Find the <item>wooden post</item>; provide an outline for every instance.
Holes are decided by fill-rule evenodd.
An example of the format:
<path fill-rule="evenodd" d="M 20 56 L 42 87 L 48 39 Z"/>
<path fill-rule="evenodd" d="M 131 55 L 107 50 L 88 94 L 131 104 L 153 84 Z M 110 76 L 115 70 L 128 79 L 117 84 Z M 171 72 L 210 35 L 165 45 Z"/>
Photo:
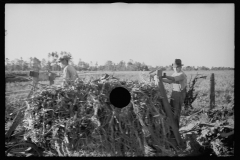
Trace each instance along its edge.
<path fill-rule="evenodd" d="M 162 80 L 162 70 L 158 70 L 157 72 L 157 76 L 159 77 L 158 85 L 162 98 L 163 96 L 162 102 L 163 100 L 163 105 L 167 115 L 170 121 L 170 124 L 172 129 L 177 142 L 179 146 L 183 146 L 183 142 L 181 137 L 177 126 L 176 121 L 174 121 L 173 116 L 171 109 L 171 107 L 168 101 L 166 93 Z"/>
<path fill-rule="evenodd" d="M 215 105 L 215 82 L 214 73 L 212 73 L 210 79 L 210 109 L 213 109 Z"/>

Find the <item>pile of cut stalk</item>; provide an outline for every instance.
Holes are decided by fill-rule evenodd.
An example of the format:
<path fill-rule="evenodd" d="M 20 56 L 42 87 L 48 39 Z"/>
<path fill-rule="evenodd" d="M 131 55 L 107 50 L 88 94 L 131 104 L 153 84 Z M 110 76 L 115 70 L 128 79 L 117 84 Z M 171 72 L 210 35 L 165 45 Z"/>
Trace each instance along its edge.
<path fill-rule="evenodd" d="M 35 144 L 38 148 L 42 148 L 43 155 L 60 156 L 71 156 L 75 153 L 83 150 L 90 151 L 96 151 L 103 154 L 111 156 L 174 156 L 176 149 L 168 140 L 170 133 L 169 121 L 162 106 L 162 98 L 156 86 L 143 83 L 127 81 L 111 80 L 101 83 L 86 82 L 79 80 L 72 86 L 68 88 L 47 88 L 43 90 L 39 90 L 34 96 L 27 100 L 27 106 L 24 112 L 25 113 L 23 123 L 24 131 L 23 140 Z M 109 99 L 109 95 L 112 89 L 120 86 L 128 89 L 131 94 L 131 101 L 128 106 L 121 109 L 112 106 Z"/>

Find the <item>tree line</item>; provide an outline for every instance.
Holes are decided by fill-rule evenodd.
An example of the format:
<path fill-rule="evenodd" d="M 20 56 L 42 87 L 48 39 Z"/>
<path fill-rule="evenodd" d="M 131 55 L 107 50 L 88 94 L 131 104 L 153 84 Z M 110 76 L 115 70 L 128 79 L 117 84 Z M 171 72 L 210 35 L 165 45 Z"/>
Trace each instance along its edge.
<path fill-rule="evenodd" d="M 118 63 L 114 63 L 113 61 L 109 60 L 103 65 L 98 65 L 98 63 L 93 63 L 91 60 L 89 63 L 79 59 L 78 63 L 74 65 L 73 61 L 68 62 L 73 66 L 74 66 L 76 70 L 81 71 L 149 71 L 162 68 L 162 69 L 167 71 L 172 70 L 172 69 L 171 65 L 165 66 L 158 66 L 154 67 L 150 65 L 146 65 L 144 62 L 140 62 L 134 61 L 131 59 L 127 62 L 126 62 L 122 60 Z M 5 60 L 5 71 L 27 71 L 31 70 L 31 65 L 32 67 L 34 57 L 31 57 L 27 60 L 23 60 L 21 56 L 19 59 L 11 60 L 10 61 L 7 57 Z M 52 53 L 48 53 L 48 59 L 43 58 L 41 61 L 41 70 L 61 71 L 61 67 L 56 63 L 52 64 L 52 59 L 56 59 L 58 57 L 58 53 L 56 52 L 50 52 Z M 226 67 L 214 67 L 210 68 L 203 66 L 197 66 L 199 67 L 191 66 L 183 66 L 183 70 L 187 71 L 206 70 L 234 70 L 234 68 Z M 59 54 L 64 53 L 63 51 Z"/>

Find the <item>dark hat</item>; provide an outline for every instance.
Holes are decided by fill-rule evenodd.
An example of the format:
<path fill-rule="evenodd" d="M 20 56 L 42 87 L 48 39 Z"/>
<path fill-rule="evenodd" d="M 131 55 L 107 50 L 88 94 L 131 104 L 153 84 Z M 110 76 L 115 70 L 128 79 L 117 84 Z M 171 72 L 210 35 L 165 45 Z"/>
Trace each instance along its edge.
<path fill-rule="evenodd" d="M 180 59 L 175 59 L 175 61 L 172 65 L 172 67 L 176 67 L 183 66 L 183 65 Z"/>

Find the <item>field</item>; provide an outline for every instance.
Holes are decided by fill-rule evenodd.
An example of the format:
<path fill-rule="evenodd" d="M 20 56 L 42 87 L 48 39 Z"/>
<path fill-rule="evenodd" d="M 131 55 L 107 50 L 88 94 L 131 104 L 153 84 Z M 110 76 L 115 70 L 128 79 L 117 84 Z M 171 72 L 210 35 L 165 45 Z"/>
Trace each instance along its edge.
<path fill-rule="evenodd" d="M 210 85 L 210 77 L 211 73 L 215 73 L 215 98 L 216 104 L 215 108 L 219 110 L 226 108 L 233 107 L 234 101 L 234 71 L 199 71 L 198 73 L 207 77 L 206 79 L 202 79 L 196 84 L 195 91 L 197 93 L 199 93 L 197 98 L 192 105 L 194 109 L 189 109 L 188 114 L 187 112 L 183 112 L 180 125 L 182 128 L 187 127 L 191 124 L 193 124 L 198 121 L 204 121 L 202 114 L 198 115 L 195 119 L 186 119 L 189 115 L 203 109 L 208 110 L 210 101 L 209 103 L 210 91 L 209 93 Z M 5 129 L 7 129 L 11 123 L 12 119 L 11 117 L 15 117 L 17 111 L 21 105 L 20 99 L 25 98 L 29 91 L 30 87 L 28 84 L 31 82 L 19 82 L 15 83 L 6 83 L 6 95 L 5 100 L 6 98 L 5 109 L 5 116 L 9 117 L 9 114 L 12 113 L 10 117 L 5 123 Z M 148 72 L 84 72 L 79 73 L 80 78 L 86 80 L 86 81 L 93 80 L 97 78 L 102 74 L 107 73 L 123 81 L 133 81 L 140 82 L 149 81 Z M 197 73 L 196 71 L 185 71 L 188 77 L 188 83 Z M 171 85 L 167 84 L 164 84 L 165 88 L 167 92 L 167 96 L 170 97 L 171 93 Z M 88 154 L 86 150 L 83 154 L 82 152 L 81 155 L 86 156 L 93 153 L 93 156 L 99 156 L 98 153 L 89 152 Z M 57 77 L 54 85 L 61 85 L 61 77 Z M 166 71 L 165 73 L 170 76 L 173 72 L 173 71 Z M 200 136 L 194 138 L 196 139 L 191 141 L 196 143 L 196 141 Z M 47 84 L 50 82 L 39 82 L 42 84 Z M 218 152 L 218 149 L 215 148 L 214 152 Z M 200 141 L 197 145 L 201 144 Z M 221 155 L 219 151 L 218 155 Z M 194 147 L 192 146 L 190 150 Z M 79 156 L 79 154 L 76 155 Z"/>
<path fill-rule="evenodd" d="M 197 73 L 202 75 L 206 75 L 208 77 L 207 78 L 201 81 L 201 85 L 196 87 L 196 91 L 197 91 L 201 92 L 197 100 L 198 101 L 205 98 L 205 104 L 202 100 L 201 104 L 205 105 L 206 107 L 206 103 L 209 103 L 210 76 L 212 72 L 215 74 L 215 80 L 216 86 L 215 84 L 216 98 L 216 104 L 223 104 L 225 103 L 222 97 L 220 96 L 225 95 L 229 95 L 233 96 L 234 92 L 234 72 L 232 71 L 198 71 L 200 72 L 192 71 L 185 71 L 185 74 L 186 72 L 188 78 L 188 82 L 190 81 L 191 77 L 193 78 Z M 112 75 L 117 78 L 123 80 L 142 81 L 141 76 L 142 75 L 143 79 L 147 81 L 149 81 L 148 72 L 140 72 L 134 71 L 132 72 L 83 72 L 79 73 L 79 77 L 88 80 L 93 80 L 100 77 L 100 75 L 104 74 L 105 73 Z M 7 83 L 6 86 L 6 92 L 10 94 L 7 94 L 12 96 L 13 92 L 20 91 L 25 91 L 24 93 L 28 93 L 30 88 L 31 87 L 27 84 L 31 84 L 30 80 L 29 82 L 23 82 Z M 60 85 L 62 80 L 61 77 L 57 77 L 55 81 L 54 85 Z M 171 94 L 170 89 L 171 91 L 171 88 L 169 84 L 165 84 L 168 94 L 169 95 Z M 165 73 L 170 76 L 173 72 L 173 71 L 166 71 Z M 42 81 L 41 84 L 48 84 L 50 83 L 46 81 Z M 18 93 L 20 94 L 24 92 L 22 92 Z"/>

